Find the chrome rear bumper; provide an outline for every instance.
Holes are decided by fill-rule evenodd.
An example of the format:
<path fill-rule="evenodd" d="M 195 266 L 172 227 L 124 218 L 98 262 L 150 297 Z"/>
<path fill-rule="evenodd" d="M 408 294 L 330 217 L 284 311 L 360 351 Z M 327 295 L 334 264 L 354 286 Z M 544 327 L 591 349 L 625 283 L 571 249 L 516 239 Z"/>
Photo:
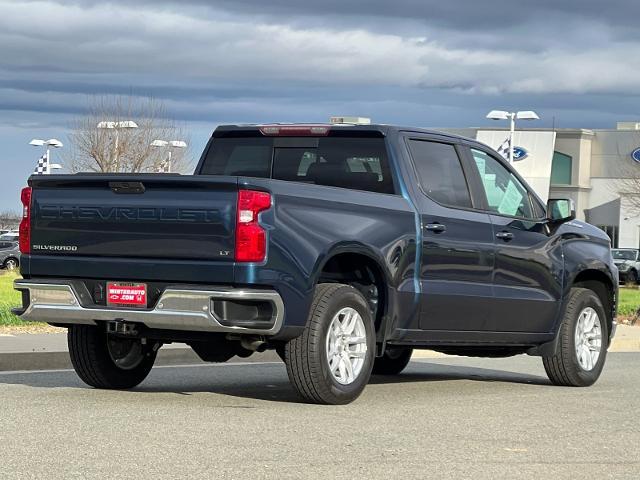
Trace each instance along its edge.
<path fill-rule="evenodd" d="M 16 312 L 22 320 L 61 324 L 80 324 L 95 325 L 97 321 L 122 321 L 140 323 L 150 328 L 189 331 L 222 332 L 273 335 L 279 332 L 284 318 L 284 304 L 279 294 L 271 290 L 261 290 L 213 287 L 191 288 L 168 287 L 161 295 L 153 309 L 118 309 L 99 306 L 83 306 L 77 291 L 71 283 L 59 282 L 39 282 L 32 280 L 15 280 L 14 289 L 29 291 L 29 303 Z M 213 310 L 214 300 L 265 301 L 272 305 L 272 315 L 269 328 L 257 328 L 223 325 L 216 316 Z"/>

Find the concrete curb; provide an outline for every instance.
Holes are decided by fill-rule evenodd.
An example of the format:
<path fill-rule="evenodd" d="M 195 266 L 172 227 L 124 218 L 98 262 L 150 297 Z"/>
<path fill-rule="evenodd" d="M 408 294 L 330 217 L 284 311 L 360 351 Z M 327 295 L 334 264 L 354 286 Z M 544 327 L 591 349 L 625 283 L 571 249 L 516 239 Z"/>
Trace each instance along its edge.
<path fill-rule="evenodd" d="M 22 352 L 0 353 L 0 371 L 43 370 L 72 369 L 68 351 L 37 351 L 35 352 Z M 174 348 L 160 349 L 155 365 L 178 365 L 203 363 L 191 348 Z"/>
<path fill-rule="evenodd" d="M 72 368 L 68 352 L 66 348 L 66 335 L 55 334 L 34 335 L 19 335 L 20 339 L 10 335 L 5 336 L 0 346 L 4 345 L 5 352 L 0 351 L 0 371 L 55 370 Z M 173 365 L 204 364 L 190 348 L 183 344 L 173 344 L 162 348 L 158 354 L 156 365 Z M 640 352 L 640 327 L 620 326 L 608 352 Z M 259 361 L 279 361 L 279 357 L 273 352 L 266 352 L 262 354 L 255 354 L 247 359 L 234 358 L 230 361 L 254 362 Z M 416 350 L 413 355 L 414 359 L 447 358 L 448 355 L 429 350 Z M 16 345 L 13 349 L 9 347 Z"/>

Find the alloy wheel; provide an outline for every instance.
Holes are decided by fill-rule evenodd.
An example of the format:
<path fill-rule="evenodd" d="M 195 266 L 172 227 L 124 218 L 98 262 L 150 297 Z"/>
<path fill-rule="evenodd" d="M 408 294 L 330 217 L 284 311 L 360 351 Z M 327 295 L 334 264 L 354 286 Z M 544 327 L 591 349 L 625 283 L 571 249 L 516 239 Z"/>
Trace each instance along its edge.
<path fill-rule="evenodd" d="M 599 359 L 602 347 L 602 330 L 601 321 L 596 311 L 591 307 L 586 307 L 579 314 L 575 332 L 575 350 L 578 362 L 581 368 L 586 371 L 590 371 L 594 369 Z"/>
<path fill-rule="evenodd" d="M 363 319 L 357 311 L 349 306 L 340 310 L 333 318 L 329 326 L 326 341 L 326 352 L 331 374 L 336 381 L 343 385 L 349 385 L 357 379 L 365 363 L 367 348 L 366 330 Z"/>

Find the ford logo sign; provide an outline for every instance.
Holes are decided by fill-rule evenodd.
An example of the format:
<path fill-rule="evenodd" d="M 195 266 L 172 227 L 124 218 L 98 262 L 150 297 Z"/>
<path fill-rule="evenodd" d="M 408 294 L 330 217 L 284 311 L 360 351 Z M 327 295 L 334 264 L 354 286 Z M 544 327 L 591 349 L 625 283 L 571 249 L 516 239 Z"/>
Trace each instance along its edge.
<path fill-rule="evenodd" d="M 635 161 L 640 163 L 640 147 L 638 148 L 636 148 L 631 154 L 631 158 Z"/>
<path fill-rule="evenodd" d="M 524 159 L 528 156 L 528 152 L 525 148 L 517 146 L 514 146 L 513 151 L 513 160 L 515 161 L 519 161 Z"/>

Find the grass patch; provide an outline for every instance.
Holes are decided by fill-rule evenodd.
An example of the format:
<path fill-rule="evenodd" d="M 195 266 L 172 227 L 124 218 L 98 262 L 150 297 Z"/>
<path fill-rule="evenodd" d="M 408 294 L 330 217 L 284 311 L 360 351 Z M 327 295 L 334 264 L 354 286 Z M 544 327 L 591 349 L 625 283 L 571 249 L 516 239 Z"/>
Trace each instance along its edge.
<path fill-rule="evenodd" d="M 634 288 L 622 288 L 622 286 L 619 290 L 619 297 L 618 314 L 621 316 L 633 316 L 637 312 L 640 307 L 640 289 Z"/>
<path fill-rule="evenodd" d="M 13 282 L 19 275 L 12 273 L 0 272 L 0 326 L 11 325 L 24 325 L 25 323 L 11 313 L 10 309 L 21 305 L 21 294 L 13 289 Z"/>

